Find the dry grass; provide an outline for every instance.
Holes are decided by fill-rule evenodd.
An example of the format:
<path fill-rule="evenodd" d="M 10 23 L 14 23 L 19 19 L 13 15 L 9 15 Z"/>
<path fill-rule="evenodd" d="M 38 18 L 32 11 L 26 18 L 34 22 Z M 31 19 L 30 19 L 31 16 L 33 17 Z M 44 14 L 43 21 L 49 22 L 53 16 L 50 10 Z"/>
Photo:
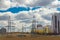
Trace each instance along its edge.
<path fill-rule="evenodd" d="M 1 35 L 0 40 L 60 40 L 60 36 L 42 36 L 34 37 L 30 37 L 26 36 L 28 37 L 23 37 L 11 36 L 2 36 Z"/>
<path fill-rule="evenodd" d="M 60 40 L 60 36 L 49 36 L 43 35 L 45 36 L 41 35 L 37 35 L 31 36 L 22 37 L 14 36 L 15 35 L 11 36 L 13 35 L 8 36 L 4 35 L 6 36 L 2 35 L 0 36 L 0 40 Z M 30 34 L 29 33 L 29 35 L 30 35 Z"/>

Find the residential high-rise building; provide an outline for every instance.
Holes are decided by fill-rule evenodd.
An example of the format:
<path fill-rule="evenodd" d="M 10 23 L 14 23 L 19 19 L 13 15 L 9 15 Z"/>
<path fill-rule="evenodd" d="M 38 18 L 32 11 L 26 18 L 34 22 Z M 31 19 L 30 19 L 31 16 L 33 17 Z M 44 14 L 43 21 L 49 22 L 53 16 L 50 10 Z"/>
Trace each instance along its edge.
<path fill-rule="evenodd" d="M 60 13 L 55 13 L 52 17 L 52 24 L 54 33 L 60 33 Z"/>

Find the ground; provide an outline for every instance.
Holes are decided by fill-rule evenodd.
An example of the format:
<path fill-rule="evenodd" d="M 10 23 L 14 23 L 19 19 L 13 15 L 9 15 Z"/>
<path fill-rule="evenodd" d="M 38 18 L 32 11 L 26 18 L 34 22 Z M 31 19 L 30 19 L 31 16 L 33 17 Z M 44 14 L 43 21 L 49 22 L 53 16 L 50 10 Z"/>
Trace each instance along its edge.
<path fill-rule="evenodd" d="M 23 36 L 19 35 L 21 36 L 15 35 L 7 35 L 9 36 L 5 35 L 0 35 L 0 40 L 60 40 L 60 36 L 58 35 L 32 35 L 32 36 L 29 34 L 25 36 Z"/>

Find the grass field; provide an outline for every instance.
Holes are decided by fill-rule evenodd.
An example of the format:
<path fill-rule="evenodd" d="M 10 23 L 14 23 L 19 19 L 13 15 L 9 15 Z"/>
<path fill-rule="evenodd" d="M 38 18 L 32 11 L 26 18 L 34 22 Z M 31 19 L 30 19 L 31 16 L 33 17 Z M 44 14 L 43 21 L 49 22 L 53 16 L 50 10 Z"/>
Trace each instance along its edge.
<path fill-rule="evenodd" d="M 9 36 L 4 35 L 0 35 L 0 40 L 60 40 L 60 36 L 55 35 L 57 36 L 52 35 L 54 36 L 44 35 L 35 35 L 31 36 L 29 33 L 27 36 L 23 37 L 16 36 L 17 34 L 17 33 L 13 35 L 7 35 Z"/>
<path fill-rule="evenodd" d="M 60 40 L 60 36 L 41 36 L 31 37 L 25 36 L 27 37 L 23 37 L 11 36 L 0 36 L 0 40 Z"/>

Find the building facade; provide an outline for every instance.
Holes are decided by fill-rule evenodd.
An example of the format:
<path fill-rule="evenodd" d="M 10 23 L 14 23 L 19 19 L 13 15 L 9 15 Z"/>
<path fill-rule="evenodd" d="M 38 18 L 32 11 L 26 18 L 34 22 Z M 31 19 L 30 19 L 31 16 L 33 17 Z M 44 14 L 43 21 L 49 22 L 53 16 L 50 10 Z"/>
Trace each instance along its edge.
<path fill-rule="evenodd" d="M 53 32 L 56 33 L 60 33 L 60 13 L 56 13 L 52 16 L 52 20 Z"/>

